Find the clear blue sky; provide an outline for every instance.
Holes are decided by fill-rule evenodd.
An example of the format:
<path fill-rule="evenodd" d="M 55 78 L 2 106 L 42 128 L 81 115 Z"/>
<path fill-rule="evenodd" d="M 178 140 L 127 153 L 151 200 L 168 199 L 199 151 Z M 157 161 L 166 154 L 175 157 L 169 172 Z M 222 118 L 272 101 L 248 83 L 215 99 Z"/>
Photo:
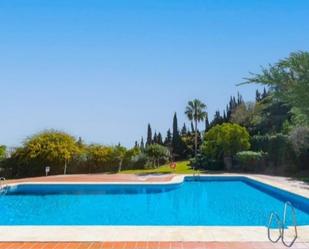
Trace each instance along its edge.
<path fill-rule="evenodd" d="M 178 112 L 179 123 L 186 121 L 183 111 L 188 100 L 198 98 L 207 103 L 211 118 L 217 109 L 222 110 L 227 103 L 230 95 L 240 92 L 246 100 L 253 100 L 256 86 L 236 86 L 249 71 L 258 72 L 260 66 L 277 61 L 293 51 L 309 49 L 309 1 L 305 0 L 215 0 L 211 1 L 203 0 L 55 0 L 0 0 L 0 104 L 1 108 L 0 129 L 0 143 L 12 146 L 20 144 L 25 137 L 43 129 L 53 128 L 66 131 L 76 136 L 82 136 L 86 142 L 95 142 L 107 144 L 121 143 L 128 146 L 133 145 L 135 140 L 146 135 L 147 122 L 151 123 L 153 129 L 164 133 L 171 126 L 173 113 Z"/>

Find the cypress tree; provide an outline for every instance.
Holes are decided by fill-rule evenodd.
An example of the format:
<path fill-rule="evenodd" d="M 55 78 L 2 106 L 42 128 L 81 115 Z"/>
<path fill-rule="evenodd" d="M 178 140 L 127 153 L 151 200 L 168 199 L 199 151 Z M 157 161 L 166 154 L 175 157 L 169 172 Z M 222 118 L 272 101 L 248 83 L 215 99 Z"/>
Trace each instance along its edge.
<path fill-rule="evenodd" d="M 208 115 L 206 115 L 205 120 L 205 132 L 207 132 L 209 130 L 210 126 L 208 118 Z"/>
<path fill-rule="evenodd" d="M 172 135 L 170 129 L 168 129 L 166 139 L 165 137 L 164 145 L 168 147 L 171 147 L 172 141 Z"/>
<path fill-rule="evenodd" d="M 186 125 L 184 122 L 181 132 L 181 135 L 186 135 L 187 134 L 187 130 Z"/>
<path fill-rule="evenodd" d="M 262 99 L 266 98 L 268 94 L 267 93 L 266 88 L 264 86 L 262 97 Z"/>
<path fill-rule="evenodd" d="M 140 148 L 142 152 L 145 148 L 143 137 L 141 138 L 140 147 Z"/>
<path fill-rule="evenodd" d="M 159 132 L 157 136 L 157 142 L 158 144 L 163 145 L 163 141 L 161 133 Z"/>
<path fill-rule="evenodd" d="M 138 148 L 139 146 L 138 142 L 136 140 L 135 143 L 134 148 Z"/>
<path fill-rule="evenodd" d="M 184 152 L 185 146 L 183 142 L 179 133 L 178 126 L 177 115 L 175 112 L 173 119 L 173 126 L 172 143 L 172 151 L 174 155 L 175 159 L 179 159 L 184 158 Z"/>
<path fill-rule="evenodd" d="M 151 145 L 153 143 L 152 138 L 152 130 L 150 124 L 148 124 L 147 134 L 147 138 L 146 145 L 147 146 Z"/>
<path fill-rule="evenodd" d="M 259 91 L 257 89 L 256 92 L 256 98 L 255 96 L 256 102 L 259 102 L 261 99 L 261 95 Z"/>
<path fill-rule="evenodd" d="M 157 137 L 157 133 L 155 131 L 153 139 L 153 143 L 158 143 Z"/>
<path fill-rule="evenodd" d="M 177 115 L 178 114 L 174 113 L 173 122 L 173 138 L 179 136 L 178 126 Z"/>

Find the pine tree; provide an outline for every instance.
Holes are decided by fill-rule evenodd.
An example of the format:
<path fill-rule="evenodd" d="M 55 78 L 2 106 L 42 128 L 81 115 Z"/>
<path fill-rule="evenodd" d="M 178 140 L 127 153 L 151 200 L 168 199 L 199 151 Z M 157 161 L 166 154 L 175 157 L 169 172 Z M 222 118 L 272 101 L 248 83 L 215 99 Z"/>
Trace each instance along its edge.
<path fill-rule="evenodd" d="M 146 145 L 147 146 L 151 145 L 153 143 L 152 138 L 152 130 L 150 124 L 148 124 L 147 134 L 147 138 Z"/>

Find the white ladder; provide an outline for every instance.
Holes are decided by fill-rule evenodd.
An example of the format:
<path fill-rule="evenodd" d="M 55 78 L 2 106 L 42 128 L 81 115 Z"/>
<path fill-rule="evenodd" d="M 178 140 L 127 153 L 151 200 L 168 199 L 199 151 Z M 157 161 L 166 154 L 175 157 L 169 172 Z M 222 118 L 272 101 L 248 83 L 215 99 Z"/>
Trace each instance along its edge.
<path fill-rule="evenodd" d="M 282 222 L 278 214 L 274 212 L 271 213 L 269 220 L 267 229 L 268 237 L 268 238 L 271 242 L 276 243 L 281 239 L 282 242 L 285 246 L 290 247 L 293 245 L 297 238 L 298 237 L 297 228 L 296 212 L 294 207 L 291 202 L 287 201 L 284 206 L 283 220 Z M 287 208 L 290 207 L 291 209 L 292 215 L 292 219 L 294 230 L 294 236 L 292 241 L 288 242 L 286 241 L 284 237 L 285 231 L 287 212 Z M 276 221 L 278 228 L 279 234 L 277 238 L 275 239 L 271 238 L 271 234 L 270 231 L 273 218 L 277 220 Z"/>

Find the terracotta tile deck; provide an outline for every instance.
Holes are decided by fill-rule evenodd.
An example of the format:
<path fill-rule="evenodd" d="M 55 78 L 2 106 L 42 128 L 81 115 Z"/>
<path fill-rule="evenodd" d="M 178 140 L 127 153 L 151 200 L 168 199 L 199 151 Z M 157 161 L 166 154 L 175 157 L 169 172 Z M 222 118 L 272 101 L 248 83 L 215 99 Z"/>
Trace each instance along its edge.
<path fill-rule="evenodd" d="M 0 249 L 273 249 L 288 248 L 280 243 L 275 244 L 268 242 L 89 242 L 91 243 L 83 242 L 32 242 L 18 242 L 20 243 L 12 242 L 7 242 L 5 243 L 0 243 Z M 296 243 L 290 248 L 301 249 L 309 249 L 309 243 Z"/>
<path fill-rule="evenodd" d="M 33 182 L 153 182 L 151 181 L 160 182 L 167 182 L 172 180 L 174 176 L 173 174 L 165 175 L 148 175 L 142 176 L 144 175 L 126 174 L 77 174 L 75 175 L 60 175 L 36 177 L 17 179 L 11 180 L 7 180 L 6 183 L 10 183 Z"/>

